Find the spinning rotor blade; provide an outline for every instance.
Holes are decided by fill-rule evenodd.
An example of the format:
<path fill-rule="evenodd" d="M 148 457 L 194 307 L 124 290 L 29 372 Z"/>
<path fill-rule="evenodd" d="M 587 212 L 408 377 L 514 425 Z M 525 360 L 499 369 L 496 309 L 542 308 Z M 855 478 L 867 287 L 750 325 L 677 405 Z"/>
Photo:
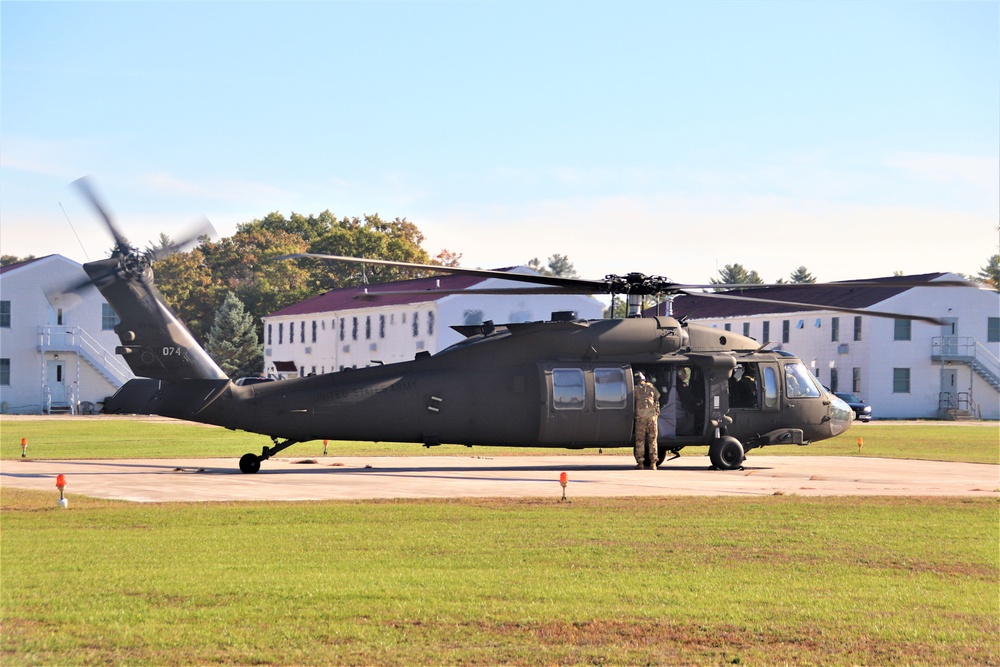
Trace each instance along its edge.
<path fill-rule="evenodd" d="M 156 261 L 178 252 L 182 251 L 198 242 L 201 237 L 206 236 L 213 237 L 217 235 L 215 228 L 207 218 L 203 217 L 187 232 L 184 235 L 181 240 L 173 243 L 169 247 L 155 249 L 149 253 L 151 261 Z"/>
<path fill-rule="evenodd" d="M 105 223 L 114 238 L 117 248 L 122 252 L 128 252 L 131 248 L 129 241 L 119 229 L 115 225 L 112 218 L 105 208 L 91 185 L 89 177 L 82 177 L 71 183 L 78 188 L 83 195 L 90 203 Z"/>

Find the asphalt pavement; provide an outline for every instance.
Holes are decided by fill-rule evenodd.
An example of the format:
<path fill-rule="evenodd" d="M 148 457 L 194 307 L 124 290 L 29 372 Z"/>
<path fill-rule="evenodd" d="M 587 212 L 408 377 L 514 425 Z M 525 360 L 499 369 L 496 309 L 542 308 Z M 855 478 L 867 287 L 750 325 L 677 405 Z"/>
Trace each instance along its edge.
<path fill-rule="evenodd" d="M 707 457 L 684 457 L 665 464 L 658 470 L 636 470 L 631 455 L 587 455 L 583 456 L 361 457 L 274 458 L 264 462 L 258 474 L 241 474 L 236 459 L 5 460 L 0 463 L 0 486 L 52 491 L 55 503 L 59 497 L 55 482 L 58 475 L 64 475 L 66 494 L 144 502 L 352 500 L 394 498 L 528 497 L 562 498 L 561 474 L 567 473 L 566 498 L 649 496 L 752 496 L 775 495 L 827 496 L 939 496 L 998 497 L 1000 493 L 1000 465 L 853 457 L 749 456 L 743 470 L 728 471 L 710 470 Z"/>

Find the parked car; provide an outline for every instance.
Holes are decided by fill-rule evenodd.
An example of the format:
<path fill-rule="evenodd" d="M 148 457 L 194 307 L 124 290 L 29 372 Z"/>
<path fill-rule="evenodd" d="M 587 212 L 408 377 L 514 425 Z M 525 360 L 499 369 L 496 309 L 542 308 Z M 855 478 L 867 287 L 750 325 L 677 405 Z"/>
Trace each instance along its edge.
<path fill-rule="evenodd" d="M 866 404 L 864 400 L 853 393 L 847 392 L 834 392 L 836 396 L 845 401 L 854 412 L 856 421 L 867 422 L 871 421 L 872 417 L 872 409 L 870 405 Z"/>
<path fill-rule="evenodd" d="M 247 386 L 260 383 L 269 382 L 273 381 L 273 378 L 257 377 L 241 377 L 234 382 L 235 385 L 240 386 Z"/>

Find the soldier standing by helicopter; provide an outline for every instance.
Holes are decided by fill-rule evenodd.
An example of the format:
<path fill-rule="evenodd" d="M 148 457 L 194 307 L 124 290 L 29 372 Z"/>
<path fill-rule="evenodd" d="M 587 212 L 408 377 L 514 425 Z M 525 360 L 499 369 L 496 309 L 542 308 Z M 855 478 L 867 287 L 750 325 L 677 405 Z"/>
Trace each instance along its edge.
<path fill-rule="evenodd" d="M 643 373 L 637 371 L 634 375 L 635 433 L 634 455 L 637 462 L 636 469 L 643 469 L 647 453 L 651 464 L 651 469 L 656 470 L 658 454 L 657 449 L 657 438 L 658 434 L 657 421 L 659 410 L 660 393 L 653 384 L 647 381 Z"/>

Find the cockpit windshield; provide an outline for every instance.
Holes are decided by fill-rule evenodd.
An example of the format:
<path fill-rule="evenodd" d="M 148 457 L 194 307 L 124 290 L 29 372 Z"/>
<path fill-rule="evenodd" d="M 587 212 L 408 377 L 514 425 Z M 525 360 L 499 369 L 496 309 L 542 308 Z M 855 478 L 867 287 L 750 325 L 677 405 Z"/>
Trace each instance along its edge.
<path fill-rule="evenodd" d="M 822 391 L 820 386 L 815 378 L 801 362 L 786 363 L 784 367 L 785 372 L 786 398 L 813 398 L 822 396 Z"/>

